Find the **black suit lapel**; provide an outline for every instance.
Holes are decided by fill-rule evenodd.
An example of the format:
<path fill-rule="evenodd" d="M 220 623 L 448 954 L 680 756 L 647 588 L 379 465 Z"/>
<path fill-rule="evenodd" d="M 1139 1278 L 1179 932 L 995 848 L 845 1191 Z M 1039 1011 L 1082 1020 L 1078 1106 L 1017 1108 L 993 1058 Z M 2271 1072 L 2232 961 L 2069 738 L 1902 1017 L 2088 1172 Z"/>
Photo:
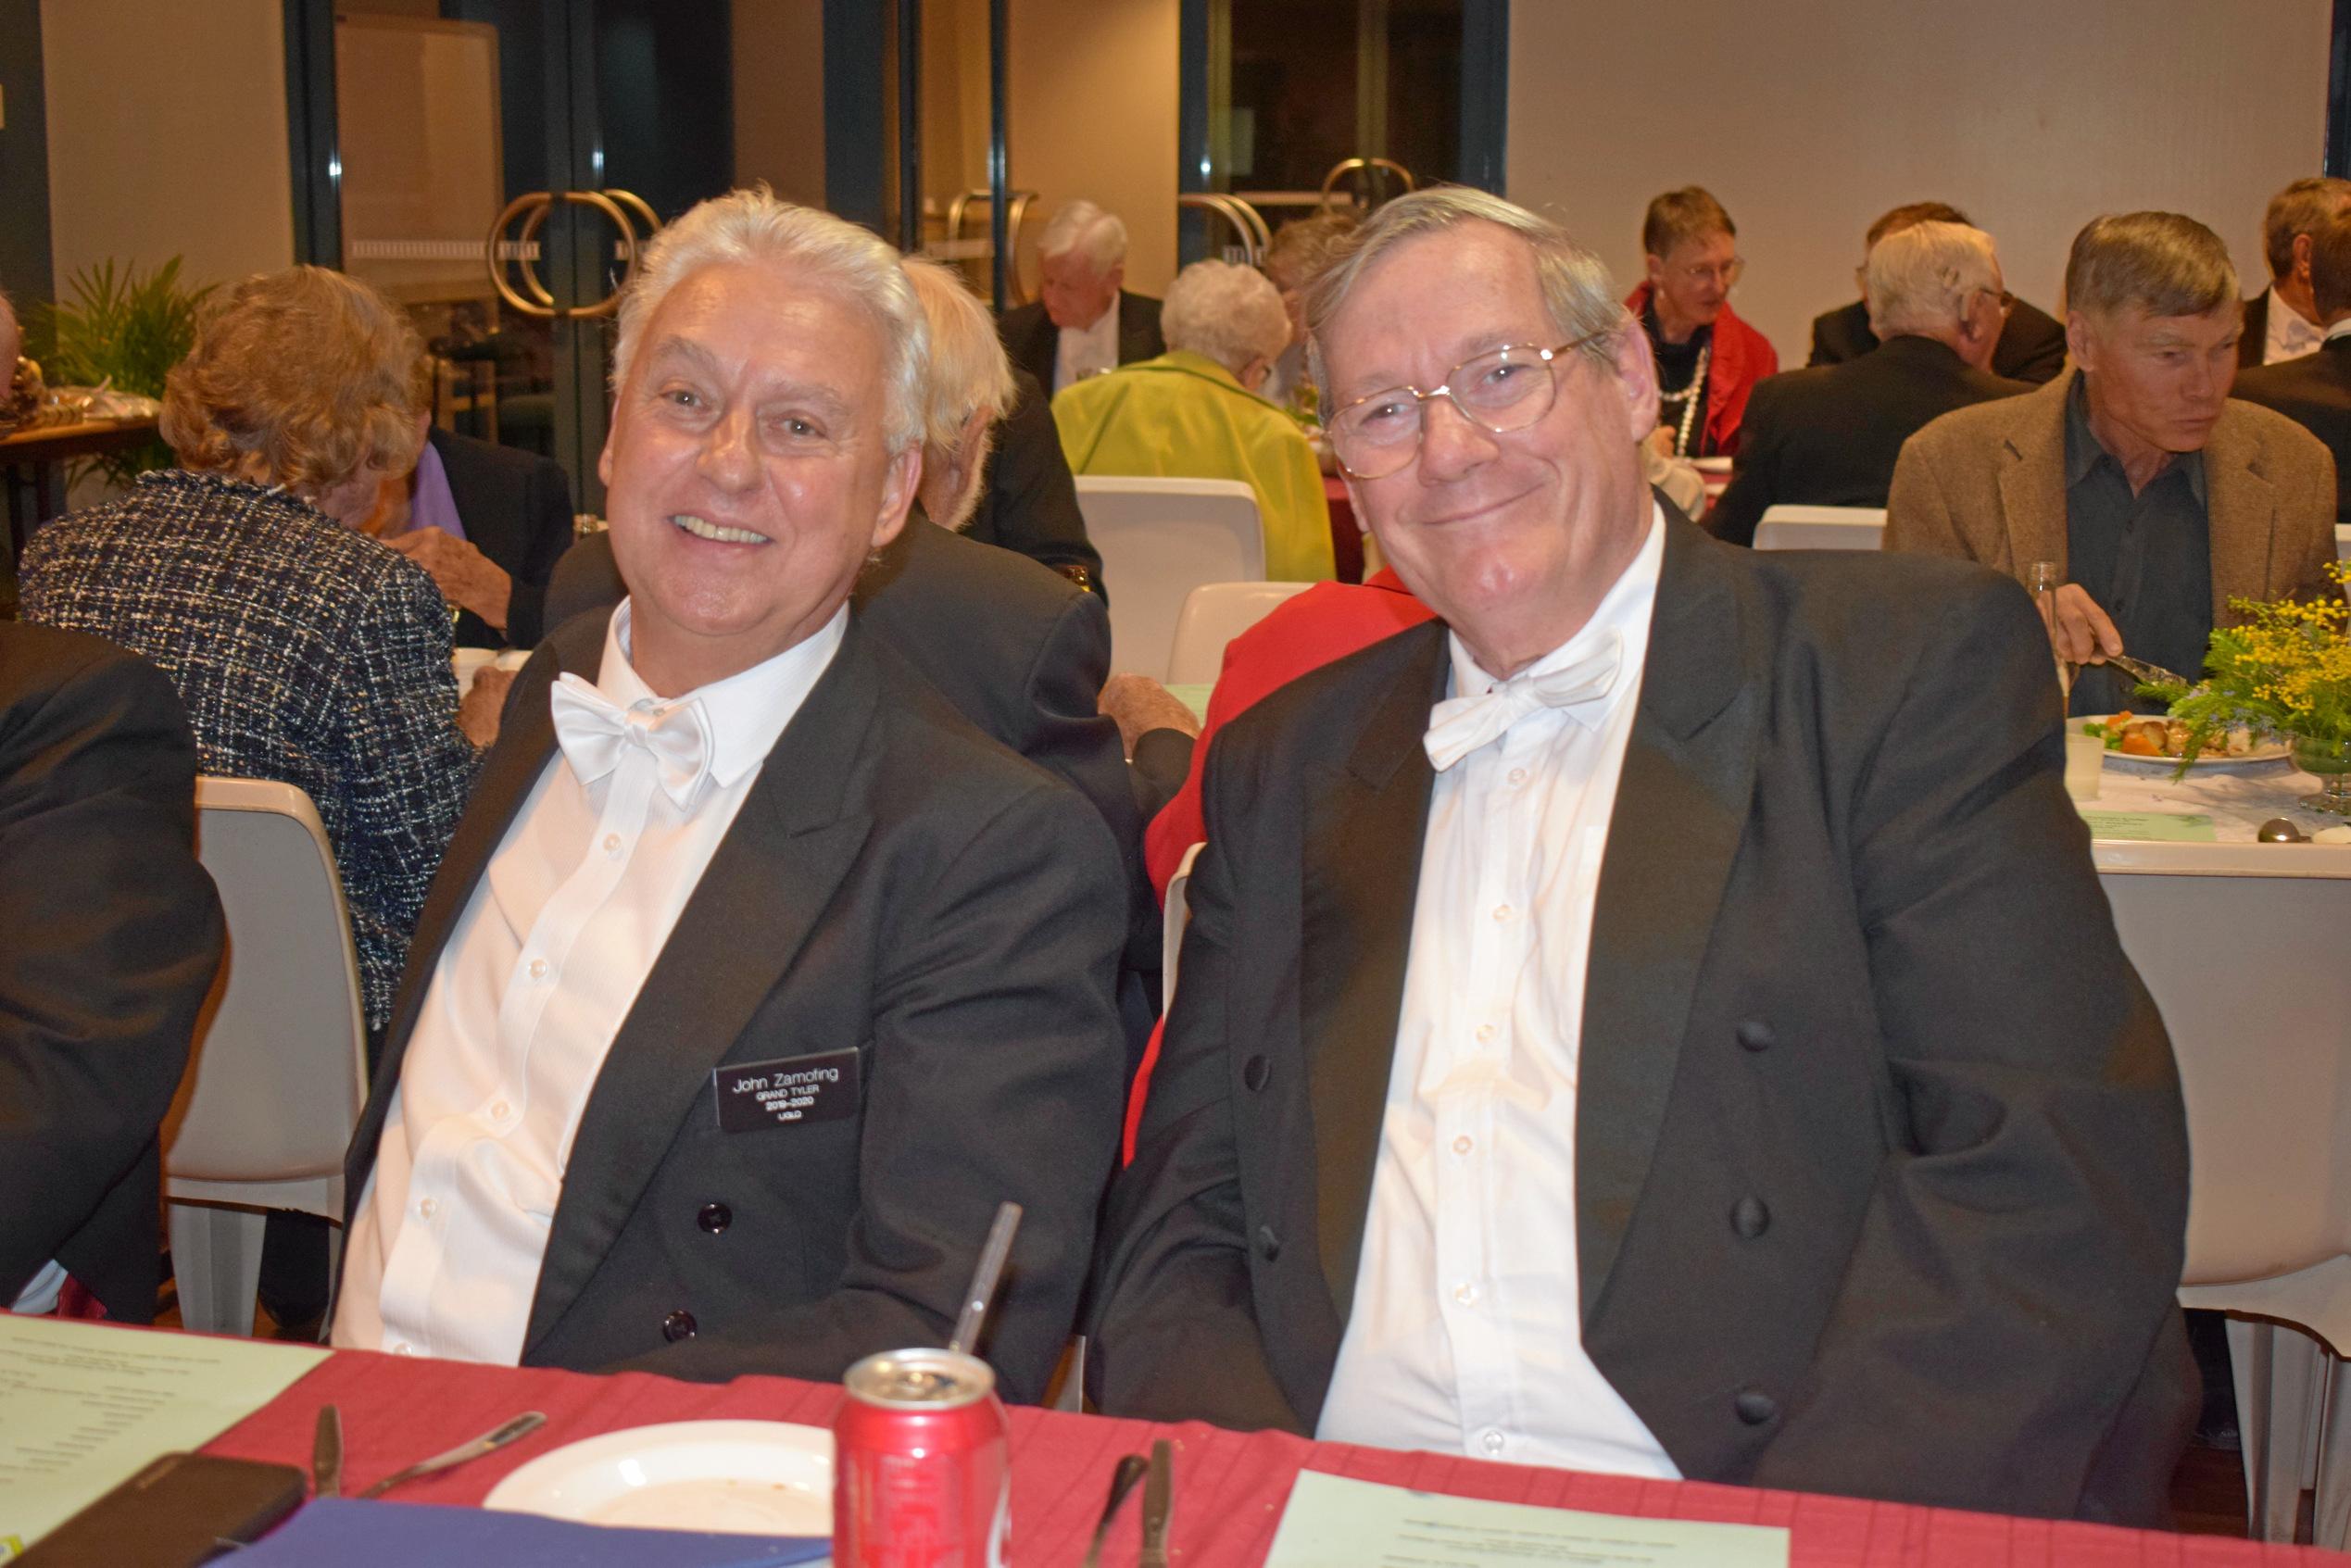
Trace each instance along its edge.
<path fill-rule="evenodd" d="M 1636 719 L 1617 790 L 1593 918 L 1580 1049 L 1576 1173 L 1581 1311 L 1588 1323 L 1595 1313 L 1647 1174 L 1669 1099 L 1699 971 L 1748 813 L 1755 769 L 1763 693 L 1750 683 L 1765 665 L 1746 646 L 1736 582 L 1716 544 L 1671 513 Z"/>
<path fill-rule="evenodd" d="M 1422 745 L 1431 706 L 1441 697 L 1449 668 L 1444 627 L 1435 622 L 1402 636 L 1415 640 L 1409 661 L 1387 689 L 1333 780 L 1310 787 L 1303 851 L 1300 975 L 1300 1036 L 1308 1062 L 1315 1160 L 1319 1253 L 1339 1321 L 1350 1316 L 1399 1019 L 1422 847 L 1434 775 Z"/>
<path fill-rule="evenodd" d="M 729 1053 L 759 1008 L 791 966 L 865 841 L 872 824 L 856 783 L 881 700 L 881 676 L 869 645 L 853 620 L 842 647 L 776 744 L 664 946 L 608 1053 L 577 1129 L 525 1336 L 523 1359 L 553 1329 L 600 1264 L 688 1115 L 702 1113 L 710 1073 Z"/>
<path fill-rule="evenodd" d="M 595 680 L 599 665 L 609 614 L 579 622 L 545 645 L 518 676 L 516 693 L 432 883 L 412 938 L 369 1096 L 346 1158 L 346 1223 L 360 1200 L 417 1015 L 452 928 L 468 905 L 475 886 L 557 747 L 547 691 L 562 672 Z"/>

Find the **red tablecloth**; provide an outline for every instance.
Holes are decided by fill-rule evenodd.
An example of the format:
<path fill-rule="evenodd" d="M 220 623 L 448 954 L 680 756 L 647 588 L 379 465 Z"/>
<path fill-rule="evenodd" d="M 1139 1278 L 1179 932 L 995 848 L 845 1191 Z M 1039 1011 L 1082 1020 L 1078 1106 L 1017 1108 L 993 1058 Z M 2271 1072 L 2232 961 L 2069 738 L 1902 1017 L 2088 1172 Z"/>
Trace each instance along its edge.
<path fill-rule="evenodd" d="M 1634 1515 L 1784 1525 L 1791 1528 L 1795 1568 L 2244 1568 L 2343 1562 L 2336 1555 L 2219 1537 L 2151 1534 L 1715 1485 L 1663 1483 L 1314 1443 L 1277 1434 L 1239 1435 L 1195 1424 L 1174 1427 L 1025 1409 L 1012 1411 L 1014 1562 L 1021 1568 L 1061 1568 L 1081 1557 L 1117 1458 L 1165 1435 L 1177 1442 L 1171 1546 L 1178 1568 L 1257 1568 L 1269 1548 L 1295 1474 L 1302 1468 L 1458 1495 Z M 834 1386 L 752 1377 L 723 1386 L 691 1385 L 639 1374 L 603 1377 L 338 1352 L 259 1411 L 209 1444 L 207 1452 L 307 1465 L 317 1408 L 333 1401 L 344 1411 L 346 1492 L 483 1432 L 526 1408 L 547 1412 L 548 1425 L 510 1449 L 403 1488 L 396 1497 L 417 1502 L 477 1504 L 505 1474 L 556 1447 L 618 1427 L 691 1419 L 769 1419 L 828 1425 L 839 1395 Z M 1136 1558 L 1137 1509 L 1125 1510 L 1104 1561 L 1124 1565 Z"/>

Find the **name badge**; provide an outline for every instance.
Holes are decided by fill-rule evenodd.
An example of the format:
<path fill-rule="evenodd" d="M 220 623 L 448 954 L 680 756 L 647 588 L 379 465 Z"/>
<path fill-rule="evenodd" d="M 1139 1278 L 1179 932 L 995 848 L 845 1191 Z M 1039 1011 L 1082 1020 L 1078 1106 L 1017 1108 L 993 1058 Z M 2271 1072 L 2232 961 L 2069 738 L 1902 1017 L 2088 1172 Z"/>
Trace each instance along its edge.
<path fill-rule="evenodd" d="M 722 1065 L 711 1073 L 718 1123 L 723 1132 L 739 1133 L 855 1116 L 861 1101 L 861 1052 L 852 1047 L 755 1063 Z"/>

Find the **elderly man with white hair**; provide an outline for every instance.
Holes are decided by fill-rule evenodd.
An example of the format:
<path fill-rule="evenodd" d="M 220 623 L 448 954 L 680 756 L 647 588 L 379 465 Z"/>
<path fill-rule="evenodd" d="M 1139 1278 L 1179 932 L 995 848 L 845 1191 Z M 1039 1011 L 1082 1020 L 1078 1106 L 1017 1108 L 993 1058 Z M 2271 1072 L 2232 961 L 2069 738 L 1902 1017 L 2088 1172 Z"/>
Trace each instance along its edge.
<path fill-rule="evenodd" d="M 1294 419 L 1258 393 L 1289 340 L 1289 320 L 1275 285 L 1254 269 L 1207 259 L 1183 269 L 1169 290 L 1163 319 L 1169 352 L 1058 393 L 1051 407 L 1068 464 L 1075 473 L 1241 480 L 1256 491 L 1264 535 L 1267 578 L 1276 581 L 1324 581 L 1335 575 L 1327 502 L 1313 449 Z"/>
<path fill-rule="evenodd" d="M 1634 453 L 1658 408 L 1653 357 L 1599 260 L 1540 217 L 1484 193 L 1438 187 L 1391 200 L 1310 293 L 1308 324 L 1335 453 L 1392 570 L 1438 617 L 1292 681 L 1227 724 L 1209 750 L 1181 977 L 1131 1160 L 1113 1187 L 1094 1330 L 1099 1399 L 1109 1414 L 1309 1431 L 1325 1439 L 1649 1477 L 1680 1477 L 2026 1513 L 2151 1522 L 2164 1515 L 2194 1386 L 2177 1308 L 2189 1160 L 2180 1088 L 2163 1024 L 2120 949 L 2064 773 L 2047 643 L 2023 590 L 1980 566 L 1852 552 L 1754 553 L 1716 542 L 1653 496 Z"/>
<path fill-rule="evenodd" d="M 1904 442 L 1931 420 L 1956 408 L 2033 391 L 2031 384 L 1997 376 L 1990 370 L 2011 305 L 1993 241 L 1983 231 L 1955 223 L 1926 220 L 1888 234 L 1870 250 L 1865 272 L 1866 299 L 1879 346 L 1855 359 L 1786 372 L 1760 383 L 1750 398 L 1733 481 L 1707 521 L 1720 538 L 1750 546 L 1765 509 L 1775 504 L 1882 508 Z"/>
<path fill-rule="evenodd" d="M 1059 207 L 1039 240 L 1040 298 L 1007 312 L 999 324 L 1000 336 L 1014 366 L 1034 378 L 1049 395 L 1088 377 L 1160 354 L 1163 349 L 1161 302 L 1124 289 L 1128 241 L 1124 221 L 1089 200 L 1077 199 Z"/>
<path fill-rule="evenodd" d="M 998 1202 L 1018 1200 L 1026 1212 L 985 1348 L 1009 1398 L 1037 1398 L 1071 1328 L 1117 1130 L 1122 1060 L 1113 993 L 1127 905 L 1117 851 L 1095 812 L 1068 787 L 979 734 L 848 612 L 851 583 L 905 525 L 922 480 L 927 328 L 893 251 L 831 216 L 741 191 L 691 210 L 655 240 L 621 308 L 612 427 L 599 463 L 625 601 L 560 627 L 528 664 L 424 912 L 346 1174 L 351 1213 L 334 1343 L 397 1353 L 721 1379 L 753 1371 L 831 1380 L 865 1353 L 946 1337 Z"/>

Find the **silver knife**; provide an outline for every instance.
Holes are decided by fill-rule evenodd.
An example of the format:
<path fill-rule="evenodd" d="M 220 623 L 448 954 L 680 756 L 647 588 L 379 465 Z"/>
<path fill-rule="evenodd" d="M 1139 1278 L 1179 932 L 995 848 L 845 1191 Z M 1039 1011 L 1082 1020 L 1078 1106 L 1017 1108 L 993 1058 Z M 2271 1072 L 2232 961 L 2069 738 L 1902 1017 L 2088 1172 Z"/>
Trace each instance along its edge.
<path fill-rule="evenodd" d="M 314 1480 L 314 1495 L 319 1498 L 339 1497 L 343 1459 L 343 1435 L 338 1407 L 330 1402 L 319 1410 L 314 1435 L 314 1446 L 311 1465 Z"/>
<path fill-rule="evenodd" d="M 1137 1568 L 1169 1568 L 1166 1543 L 1172 1498 L 1172 1448 L 1169 1441 L 1163 1438 L 1154 1442 L 1145 1481 L 1141 1520 L 1141 1546 Z"/>

